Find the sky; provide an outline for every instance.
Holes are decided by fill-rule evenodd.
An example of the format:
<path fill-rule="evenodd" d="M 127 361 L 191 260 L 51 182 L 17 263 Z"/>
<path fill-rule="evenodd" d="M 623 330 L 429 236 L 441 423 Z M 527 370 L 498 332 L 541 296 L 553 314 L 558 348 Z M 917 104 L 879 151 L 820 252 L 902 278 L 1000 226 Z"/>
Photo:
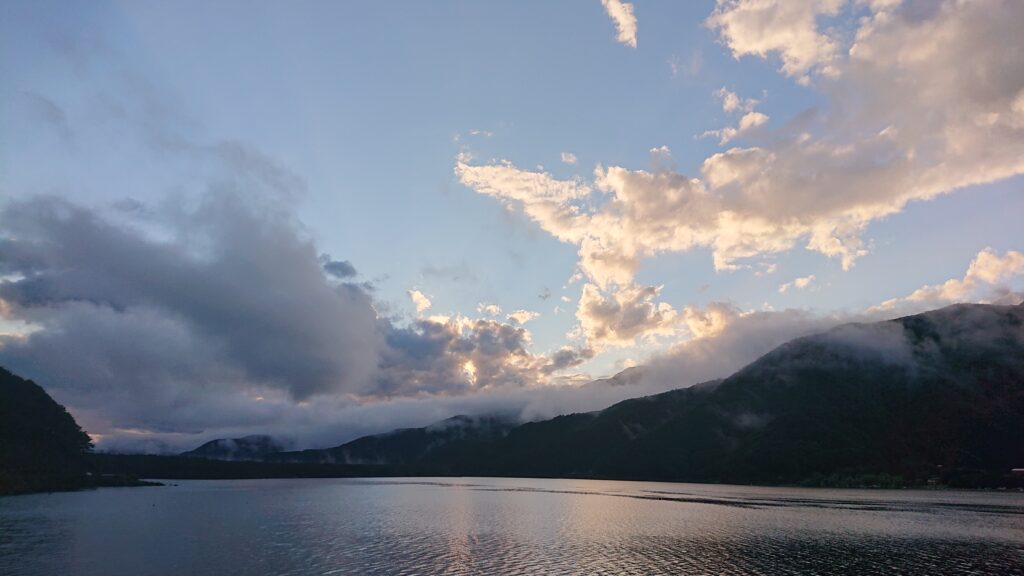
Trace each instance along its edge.
<path fill-rule="evenodd" d="M 212 438 L 271 432 L 304 447 L 335 445 L 358 435 L 425 424 L 461 413 L 508 412 L 526 420 L 603 407 L 614 401 L 722 377 L 787 340 L 843 322 L 889 318 L 963 301 L 1016 303 L 1024 285 L 1024 4 L 1013 0 L 731 0 L 680 2 L 568 2 L 0 2 L 0 365 L 37 381 L 72 412 L 102 450 L 184 450 Z"/>

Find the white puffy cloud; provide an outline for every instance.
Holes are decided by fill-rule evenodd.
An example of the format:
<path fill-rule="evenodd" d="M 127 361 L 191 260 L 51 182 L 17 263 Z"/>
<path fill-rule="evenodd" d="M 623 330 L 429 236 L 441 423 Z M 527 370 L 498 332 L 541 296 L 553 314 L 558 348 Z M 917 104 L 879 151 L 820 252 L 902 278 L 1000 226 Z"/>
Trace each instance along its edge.
<path fill-rule="evenodd" d="M 507 162 L 487 165 L 471 165 L 469 155 L 459 154 L 455 169 L 456 175 L 462 183 L 480 193 L 494 197 L 503 201 L 520 205 L 524 211 L 537 221 L 542 221 L 545 229 L 564 242 L 579 243 L 583 237 L 579 228 L 579 221 L 582 216 L 576 203 L 591 193 L 591 186 L 575 180 L 565 181 L 556 179 L 546 172 L 533 172 L 520 169 Z"/>
<path fill-rule="evenodd" d="M 778 267 L 777 263 L 766 263 L 762 262 L 759 266 L 759 269 L 754 272 L 754 276 L 759 278 L 773 274 L 777 271 Z"/>
<path fill-rule="evenodd" d="M 568 152 L 562 152 L 560 157 L 562 162 L 569 165 L 573 165 L 577 164 L 578 160 L 575 154 Z"/>
<path fill-rule="evenodd" d="M 638 337 L 674 334 L 678 327 L 678 313 L 669 304 L 653 302 L 660 292 L 661 287 L 632 285 L 623 286 L 608 294 L 604 294 L 598 286 L 587 282 L 583 288 L 576 314 L 580 327 L 590 346 L 595 347 L 632 345 Z"/>
<path fill-rule="evenodd" d="M 714 93 L 715 97 L 720 100 L 723 111 L 728 113 L 735 112 L 752 112 L 759 102 L 758 100 L 749 98 L 742 98 L 732 91 L 723 86 Z"/>
<path fill-rule="evenodd" d="M 741 261 L 787 251 L 800 244 L 851 267 L 868 250 L 861 234 L 870 222 L 900 212 L 908 203 L 1024 173 L 1024 39 L 1015 26 L 1024 19 L 1024 3 L 1008 0 L 969 2 L 943 1 L 927 9 L 908 9 L 887 1 L 856 5 L 863 13 L 843 42 L 819 31 L 819 16 L 837 14 L 844 2 L 780 2 L 753 0 L 721 2 L 709 21 L 735 53 L 761 56 L 780 51 L 787 73 L 800 74 L 828 69 L 819 87 L 829 104 L 824 111 L 775 132 L 765 146 L 732 148 L 705 158 L 696 177 L 675 172 L 659 160 L 653 171 L 598 165 L 591 182 L 553 179 L 550 175 L 521 169 L 507 162 L 475 166 L 463 155 L 456 164 L 456 175 L 469 187 L 517 207 L 557 239 L 579 246 L 580 270 L 601 289 L 631 283 L 640 259 L 662 253 L 708 247 L 717 270 L 736 270 Z M 739 112 L 748 107 L 739 97 L 722 92 L 723 106 Z M 762 118 L 750 115 L 742 125 L 766 129 Z"/>
<path fill-rule="evenodd" d="M 619 0 L 602 0 L 602 3 L 608 15 L 615 24 L 617 32 L 617 41 L 633 48 L 637 47 L 637 21 L 633 11 L 633 4 Z"/>
<path fill-rule="evenodd" d="M 801 290 L 807 288 L 817 278 L 812 274 L 810 275 L 796 278 L 790 282 L 785 283 L 779 286 L 778 292 L 783 294 L 787 292 L 791 289 L 796 289 Z"/>
<path fill-rule="evenodd" d="M 737 137 L 745 135 L 768 122 L 769 116 L 754 110 L 759 103 L 757 99 L 743 98 L 723 87 L 715 92 L 715 96 L 720 100 L 723 110 L 728 113 L 743 112 L 736 126 L 730 126 L 723 128 L 704 132 L 701 137 L 717 137 L 721 146 L 726 144 Z"/>
<path fill-rule="evenodd" d="M 683 313 L 683 320 L 691 335 L 696 338 L 704 338 L 716 335 L 724 330 L 729 324 L 742 315 L 740 311 L 733 305 L 722 302 L 712 302 L 702 309 L 692 306 L 687 306 Z"/>
<path fill-rule="evenodd" d="M 736 138 L 744 135 L 768 122 L 769 118 L 767 115 L 756 111 L 747 113 L 740 118 L 737 127 L 730 126 L 715 130 L 710 130 L 703 133 L 701 137 L 717 137 L 720 145 L 724 145 Z"/>
<path fill-rule="evenodd" d="M 975 301 L 993 301 L 1012 294 L 1006 283 L 1024 276 L 1024 253 L 1010 250 L 1001 255 L 991 248 L 985 248 L 976 255 L 961 279 L 950 279 L 941 284 L 924 286 L 905 297 L 887 300 L 871 310 L 878 312 L 895 311 L 907 313 L 919 311 L 954 302 Z"/>
<path fill-rule="evenodd" d="M 489 316 L 499 316 L 502 312 L 501 307 L 495 304 L 479 303 L 477 307 L 477 312 L 481 314 L 485 314 Z"/>
<path fill-rule="evenodd" d="M 768 116 L 758 112 L 750 112 L 741 117 L 738 127 L 738 133 L 742 133 L 762 125 L 768 121 Z"/>
<path fill-rule="evenodd" d="M 409 289 L 407 293 L 415 308 L 418 313 L 422 313 L 432 307 L 432 301 L 422 292 L 416 289 Z"/>
<path fill-rule="evenodd" d="M 841 0 L 718 0 L 715 10 L 705 23 L 719 32 L 721 40 L 737 58 L 747 55 L 765 57 L 774 53 L 782 59 L 782 71 L 790 76 L 802 76 L 814 69 L 827 71 L 839 48 L 837 41 L 819 29 L 817 20 L 821 16 L 836 15 L 847 1 Z"/>
<path fill-rule="evenodd" d="M 507 318 L 517 324 L 522 325 L 540 316 L 538 312 L 521 309 L 508 313 Z"/>

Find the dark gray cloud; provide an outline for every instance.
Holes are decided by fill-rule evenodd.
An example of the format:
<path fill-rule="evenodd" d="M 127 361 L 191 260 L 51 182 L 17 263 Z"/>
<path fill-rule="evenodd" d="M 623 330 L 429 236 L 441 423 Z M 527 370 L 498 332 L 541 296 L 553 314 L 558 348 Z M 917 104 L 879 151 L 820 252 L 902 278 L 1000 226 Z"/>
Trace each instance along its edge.
<path fill-rule="evenodd" d="M 90 309 L 89 316 L 99 321 L 150 315 L 138 324 L 152 330 L 163 318 L 221 352 L 220 363 L 238 372 L 248 382 L 285 390 L 297 400 L 324 393 L 359 392 L 371 386 L 380 339 L 374 338 L 376 319 L 369 297 L 359 290 L 334 288 L 325 281 L 312 244 L 302 238 L 293 221 L 273 210 L 265 210 L 229 191 L 206 194 L 195 207 L 174 206 L 163 213 L 158 231 L 150 236 L 132 225 L 112 223 L 96 212 L 53 197 L 9 203 L 0 215 L 0 223 L 8 235 L 0 249 L 1 267 L 17 278 L 0 284 L 0 296 L 17 316 L 43 326 L 43 330 L 5 345 L 3 355 L 10 358 L 48 338 L 63 338 L 69 349 L 90 340 L 90 325 L 71 321 L 70 310 Z M 111 340 L 111 354 L 124 345 Z M 154 239 L 163 234 L 171 239 Z"/>
<path fill-rule="evenodd" d="M 323 264 L 324 271 L 335 278 L 344 279 L 350 278 L 357 275 L 357 271 L 353 264 L 347 260 L 330 260 L 328 256 L 326 260 Z"/>
<path fill-rule="evenodd" d="M 549 374 L 569 368 L 577 366 L 590 359 L 595 355 L 595 351 L 588 347 L 579 349 L 570 347 L 563 347 L 550 355 L 550 362 L 542 368 L 542 372 Z"/>
<path fill-rule="evenodd" d="M 238 193 L 233 186 L 221 186 L 195 198 L 174 198 L 154 205 L 133 201 L 129 211 L 116 206 L 110 213 L 51 196 L 7 202 L 0 212 L 0 310 L 7 318 L 31 323 L 32 333 L 0 336 L 0 364 L 39 381 L 74 411 L 89 431 L 110 435 L 110 447 L 142 439 L 145 446 L 184 445 L 212 436 L 285 430 L 305 440 L 362 429 L 338 415 L 369 409 L 359 407 L 406 398 L 469 396 L 501 390 L 527 390 L 559 370 L 579 364 L 581 356 L 559 351 L 551 359 L 530 352 L 529 332 L 517 324 L 463 318 L 421 320 L 402 327 L 377 314 L 378 305 L 363 285 L 329 279 L 354 275 L 354 267 L 344 260 L 323 259 L 272 185 L 270 195 Z M 412 412 L 392 424 L 405 425 Z"/>

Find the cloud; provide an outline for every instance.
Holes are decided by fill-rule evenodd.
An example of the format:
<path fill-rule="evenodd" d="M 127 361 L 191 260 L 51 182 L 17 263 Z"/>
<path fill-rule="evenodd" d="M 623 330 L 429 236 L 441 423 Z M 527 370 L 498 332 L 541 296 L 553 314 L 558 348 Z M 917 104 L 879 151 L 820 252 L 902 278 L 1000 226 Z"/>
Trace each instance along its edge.
<path fill-rule="evenodd" d="M 0 212 L 0 311 L 5 321 L 30 324 L 27 333 L 0 334 L 0 364 L 40 382 L 75 414 L 89 431 L 102 437 L 101 447 L 159 447 L 152 441 L 185 448 L 209 437 L 290 430 L 303 443 L 361 429 L 339 420 L 341 413 L 358 412 L 357 406 L 410 397 L 424 398 L 469 395 L 506 389 L 531 389 L 579 376 L 561 375 L 591 353 L 578 349 L 573 360 L 561 349 L 548 356 L 531 352 L 530 333 L 522 326 L 534 313 L 515 311 L 510 322 L 462 317 L 422 318 L 402 327 L 375 312 L 380 307 L 360 285 L 337 281 L 285 203 L 220 187 L 200 196 L 140 206 L 138 210 L 106 212 L 53 197 L 8 202 Z"/>
<path fill-rule="evenodd" d="M 738 134 L 742 134 L 767 122 L 768 116 L 758 112 L 750 112 L 741 117 L 738 127 Z"/>
<path fill-rule="evenodd" d="M 119 70 L 110 76 L 129 79 L 111 91 L 101 86 L 101 121 L 90 125 L 79 111 L 47 108 L 50 99 L 36 101 L 40 114 L 25 116 L 35 124 L 67 120 L 68 138 L 42 138 L 55 163 L 72 167 L 98 158 L 80 142 L 104 142 L 133 154 L 124 162 L 144 164 L 152 169 L 103 182 L 94 202 L 34 196 L 31 190 L 16 190 L 0 204 L 0 365 L 39 382 L 99 439 L 100 449 L 189 449 L 208 439 L 262 433 L 291 436 L 302 446 L 335 444 L 354 435 L 433 421 L 466 411 L 490 411 L 528 404 L 537 389 L 590 379 L 572 370 L 590 353 L 582 349 L 534 353 L 528 330 L 518 322 L 464 317 L 392 318 L 380 314 L 390 303 L 375 301 L 365 284 L 351 282 L 358 272 L 348 259 L 325 256 L 295 213 L 306 183 L 281 162 L 244 143 L 194 140 L 186 131 L 196 126 L 149 83 Z M 424 275 L 465 278 L 472 273 L 466 266 L 422 269 Z M 61 191 L 59 177 L 40 187 Z"/>
<path fill-rule="evenodd" d="M 573 374 L 560 381 L 563 385 L 535 387 L 525 386 L 488 387 L 471 394 L 440 394 L 425 396 L 394 395 L 369 403 L 317 402 L 300 409 L 289 403 L 286 415 L 262 423 L 254 429 L 253 425 L 235 424 L 203 433 L 149 432 L 143 437 L 163 441 L 180 448 L 193 447 L 202 439 L 244 435 L 256 431 L 301 438 L 300 446 L 319 447 L 332 446 L 359 436 L 407 426 L 423 426 L 457 414 L 475 415 L 500 413 L 526 420 L 544 419 L 563 414 L 603 409 L 617 401 L 693 385 L 728 375 L 792 339 L 823 332 L 845 323 L 872 321 L 891 317 L 887 314 L 824 314 L 791 309 L 735 314 L 717 330 L 689 340 L 635 368 L 631 368 L 611 378 L 582 382 Z M 902 350 L 899 334 L 884 328 L 878 333 L 853 325 L 829 334 L 834 345 L 864 347 L 866 353 L 887 353 L 889 361 L 900 361 Z M 564 347 L 552 353 L 538 371 L 550 374 L 575 366 L 593 356 L 593 349 Z M 443 360 L 453 368 L 452 376 L 469 385 L 468 375 L 459 366 L 467 356 L 456 355 Z M 140 439 L 123 436 L 109 439 L 104 446 L 138 449 Z M 456 329 L 442 326 L 440 340 L 448 350 Z M 972 321 L 972 315 L 958 318 L 952 330 Z M 514 337 L 505 339 L 505 350 L 517 350 Z M 422 350 L 419 346 L 397 345 L 398 350 Z M 418 375 L 416 371 L 394 374 L 395 378 Z M 436 369 L 424 366 L 419 375 L 435 373 Z M 424 358 L 447 358 L 431 352 Z M 414 363 L 402 360 L 397 365 L 411 367 Z"/>
<path fill-rule="evenodd" d="M 637 47 L 637 21 L 633 9 L 633 4 L 619 0 L 602 0 L 602 3 L 608 15 L 615 24 L 617 32 L 617 41 L 633 48 Z"/>
<path fill-rule="evenodd" d="M 220 350 L 223 365 L 216 369 L 264 386 L 279 388 L 300 399 L 319 393 L 362 390 L 371 382 L 378 343 L 373 337 L 376 318 L 367 295 L 351 285 L 333 286 L 327 283 L 314 247 L 300 235 L 294 221 L 229 191 L 207 194 L 195 207 L 173 205 L 146 223 L 172 232 L 170 241 L 152 238 L 130 224 L 115 224 L 95 212 L 60 199 L 44 198 L 7 204 L 0 215 L 6 237 L 0 243 L 0 268 L 14 277 L 0 283 L 0 297 L 10 305 L 14 315 L 42 327 L 23 342 L 5 342 L 4 355 L 51 346 L 91 348 L 106 345 L 131 349 L 141 344 L 115 340 L 97 341 L 88 333 L 89 320 L 110 328 L 136 329 L 127 319 L 166 314 L 168 320 L 138 330 L 165 329 L 171 342 L 184 330 L 207 348 Z M 101 355 L 92 364 L 101 367 Z"/>
<path fill-rule="evenodd" d="M 847 0 L 808 0 L 795 2 L 788 0 L 718 0 L 716 8 L 705 24 L 719 33 L 721 41 L 728 47 L 736 59 L 749 54 L 764 58 L 776 53 L 782 60 L 782 70 L 786 75 L 801 77 L 812 70 L 831 71 L 830 65 L 839 50 L 838 42 L 829 34 L 819 31 L 817 19 L 822 16 L 835 16 L 845 4 Z"/>
<path fill-rule="evenodd" d="M 590 348 L 582 348 L 582 349 L 565 346 L 550 355 L 549 363 L 541 369 L 548 374 L 574 367 L 592 358 L 596 352 Z"/>
<path fill-rule="evenodd" d="M 661 287 L 632 285 L 619 288 L 606 296 L 596 284 L 589 283 L 584 285 L 576 314 L 581 329 L 591 347 L 600 348 L 606 346 L 628 346 L 633 344 L 638 337 L 675 334 L 677 327 L 678 313 L 668 303 L 655 303 L 654 299 L 659 295 Z"/>
<path fill-rule="evenodd" d="M 747 98 L 740 98 L 737 94 L 723 87 L 713 93 L 721 102 L 723 110 L 728 113 L 739 112 L 744 112 L 735 127 L 731 126 L 715 130 L 710 130 L 703 133 L 700 137 L 715 137 L 719 139 L 719 144 L 723 145 L 738 137 L 746 135 L 763 125 L 770 119 L 767 115 L 755 111 L 755 107 L 759 104 L 758 100 Z"/>
<path fill-rule="evenodd" d="M 693 337 L 698 338 L 704 338 L 717 335 L 721 332 L 731 323 L 742 315 L 739 309 L 729 303 L 721 302 L 711 302 L 703 310 L 693 306 L 688 306 L 684 309 L 683 316 L 684 323 Z"/>
<path fill-rule="evenodd" d="M 1018 23 L 1024 19 L 1022 3 L 1007 1 L 913 3 L 729 1 L 720 2 L 708 23 L 735 57 L 780 58 L 783 75 L 808 84 L 825 103 L 788 124 L 758 116 L 756 101 L 723 89 L 719 96 L 735 133 L 757 129 L 757 146 L 744 145 L 680 163 L 700 168 L 680 174 L 665 148 L 656 148 L 648 170 L 603 163 L 583 178 L 559 179 L 541 169 L 524 170 L 507 161 L 477 162 L 465 153 L 456 159 L 455 174 L 462 183 L 525 215 L 543 230 L 578 250 L 578 269 L 568 283 L 584 280 L 577 315 L 582 344 L 537 354 L 522 318 L 436 316 L 399 319 L 379 315 L 388 307 L 349 279 L 357 272 L 347 260 L 322 259 L 291 207 L 306 187 L 302 179 L 272 158 L 240 142 L 192 142 L 159 97 L 149 104 L 116 102 L 133 127 L 115 132 L 138 138 L 125 144 L 146 161 L 167 162 L 166 173 L 196 175 L 184 183 L 160 173 L 148 187 L 188 191 L 157 202 L 123 201 L 111 209 L 44 197 L 4 204 L 0 218 L 0 315 L 31 330 L 0 336 L 0 363 L 38 380 L 109 446 L 152 440 L 186 448 L 210 437 L 289 432 L 308 445 L 332 445 L 359 434 L 428 423 L 456 414 L 509 410 L 527 419 L 603 407 L 615 401 L 723 376 L 787 340 L 861 316 L 826 316 L 795 310 L 745 312 L 726 302 L 676 307 L 660 301 L 660 288 L 636 282 L 642 259 L 699 248 L 710 250 L 717 271 L 749 266 L 758 273 L 774 271 L 773 255 L 801 245 L 851 266 L 866 250 L 864 227 L 917 201 L 1024 172 L 1024 69 Z M 960 298 L 999 298 L 1020 277 L 1018 252 L 981 252 L 962 279 L 923 288 L 868 317 Z M 688 338 L 665 355 L 606 381 L 591 382 L 576 369 L 602 349 L 659 337 Z M 65 149 L 90 139 L 77 112 L 49 99 L 35 102 L 35 121 L 67 135 Z M 423 275 L 466 279 L 465 269 L 426 267 Z M 606 10 L 625 9 L 636 45 L 633 5 L 605 2 Z M 105 194 L 124 196 L 136 193 L 118 181 Z M 854 19 L 835 24 L 845 5 Z"/>
<path fill-rule="evenodd" d="M 400 328 L 379 317 L 359 326 L 361 339 L 380 340 L 372 353 L 345 356 L 345 361 L 377 366 L 364 387 L 342 380 L 343 386 L 296 403 L 292 391 L 306 386 L 304 372 L 269 370 L 252 357 L 233 354 L 230 338 L 260 338 L 258 349 L 277 348 L 298 333 L 318 333 L 317 323 L 346 328 L 373 308 L 368 296 L 352 286 L 333 288 L 321 271 L 316 249 L 308 245 L 299 253 L 269 250 L 258 239 L 279 247 L 304 243 L 295 229 L 287 226 L 271 234 L 282 222 L 275 217 L 264 220 L 249 212 L 252 204 L 214 197 L 185 212 L 174 208 L 166 225 L 189 229 L 196 244 L 180 245 L 153 238 L 127 223 L 113 224 L 100 213 L 51 199 L 11 205 L 4 210 L 4 230 L 18 232 L 0 242 L 0 260 L 4 273 L 23 276 L 3 283 L 5 315 L 31 319 L 40 329 L 28 337 L 2 339 L 0 362 L 41 381 L 71 408 L 90 430 L 104 434 L 104 448 L 156 449 L 161 441 L 180 450 L 210 438 L 259 432 L 280 433 L 298 438 L 302 446 L 335 444 L 352 437 L 404 425 L 421 425 L 458 413 L 488 413 L 503 409 L 530 419 L 574 411 L 597 409 L 618 400 L 723 376 L 786 340 L 851 319 L 797 311 L 742 313 L 724 302 L 684 310 L 678 323 L 663 307 L 652 306 L 657 289 L 637 287 L 617 294 L 618 300 L 599 309 L 613 336 L 623 338 L 639 324 L 683 325 L 694 337 L 633 375 L 609 382 L 547 388 L 536 385 L 593 357 L 593 348 L 562 348 L 547 356 L 529 353 L 530 333 L 518 325 L 462 317 L 418 321 Z M 1019 269 L 1020 253 L 978 257 L 966 276 L 994 283 Z M 311 364 L 317 370 L 331 370 L 336 356 L 345 354 L 336 337 L 327 333 L 329 354 L 321 356 L 303 346 L 273 358 Z M 347 313 L 325 301 L 311 308 L 315 314 L 294 314 L 293 305 L 307 305 L 320 292 L 356 307 Z M 208 232 L 227 229 L 240 236 L 211 241 Z M 225 308 L 223 317 L 203 319 L 214 304 Z M 166 296 L 180 290 L 167 282 L 179 278 L 183 300 Z M 230 279 L 222 293 L 207 285 Z M 294 273 L 297 262 L 312 272 L 307 276 Z M 249 302 L 254 294 L 283 300 Z M 106 262 L 117 262 L 118 273 L 112 275 Z M 88 255 L 117 254 L 113 261 Z M 236 218 L 253 225 L 230 224 Z M 277 315 L 282 305 L 291 314 Z M 187 298 L 198 290 L 202 299 Z M 123 247 L 114 254 L 107 246 Z"/>
<path fill-rule="evenodd" d="M 592 186 L 576 181 L 560 181 L 545 173 L 534 173 L 520 169 L 508 163 L 480 166 L 467 165 L 467 158 L 460 155 L 455 171 L 461 182 L 479 192 L 520 208 L 543 228 L 562 241 L 577 244 L 580 248 L 581 270 L 603 288 L 613 283 L 625 284 L 631 281 L 639 255 L 653 255 L 657 244 L 671 243 L 678 246 L 690 246 L 696 240 L 684 230 L 679 238 L 672 210 L 682 210 L 688 207 L 700 208 L 703 192 L 696 182 L 665 172 L 640 176 L 651 182 L 638 182 L 641 186 L 632 186 L 621 193 L 616 193 L 624 178 L 636 179 L 634 174 L 618 168 L 596 169 L 594 187 L 613 194 L 606 211 L 595 211 L 587 207 L 583 201 L 593 190 Z"/>
<path fill-rule="evenodd" d="M 52 197 L 8 202 L 0 212 L 0 294 L 6 318 L 31 323 L 33 332 L 20 336 L 0 336 L 0 365 L 37 380 L 70 409 L 89 431 L 109 437 L 146 437 L 150 434 L 193 435 L 208 429 L 260 428 L 302 412 L 305 404 L 372 394 L 377 386 L 377 360 L 385 343 L 370 297 L 358 286 L 328 281 L 317 252 L 290 215 L 262 203 L 256 192 L 244 198 L 224 187 L 192 202 L 168 201 L 128 220 Z"/>
<path fill-rule="evenodd" d="M 893 315 L 874 312 L 855 314 L 825 314 L 795 309 L 741 313 L 728 304 L 716 303 L 696 312 L 710 313 L 725 321 L 711 321 L 716 328 L 677 345 L 667 352 L 646 361 L 644 365 L 628 369 L 612 377 L 578 385 L 535 389 L 521 396 L 505 396 L 506 405 L 527 420 L 553 417 L 560 414 L 601 409 L 621 400 L 681 388 L 727 376 L 793 339 L 824 332 L 845 324 L 824 336 L 833 344 L 848 349 L 855 348 L 891 363 L 905 362 L 907 357 L 906 341 L 898 327 L 849 324 L 885 320 Z M 952 321 L 947 328 L 952 331 L 965 330 L 988 311 L 951 311 Z"/>
<path fill-rule="evenodd" d="M 379 397 L 410 396 L 426 393 L 447 395 L 468 393 L 486 389 L 533 386 L 544 381 L 541 370 L 548 362 L 547 358 L 529 353 L 530 333 L 520 326 L 487 319 L 473 319 L 457 316 L 452 318 L 423 319 L 406 328 L 394 328 L 387 333 L 387 346 L 382 356 Z"/>
<path fill-rule="evenodd" d="M 692 337 L 663 356 L 612 380 L 593 382 L 571 370 L 594 356 L 596 347 L 562 347 L 546 355 L 531 352 L 530 334 L 520 323 L 460 317 L 421 319 L 402 327 L 376 315 L 371 297 L 357 286 L 329 280 L 316 250 L 285 209 L 259 209 L 259 204 L 220 190 L 193 202 L 147 207 L 138 219 L 113 221 L 109 214 L 52 198 L 10 203 L 1 211 L 4 235 L 0 245 L 1 296 L 4 317 L 32 322 L 37 329 L 24 337 L 0 336 L 0 363 L 43 383 L 92 431 L 102 436 L 101 447 L 131 449 L 189 448 L 206 439 L 259 432 L 291 436 L 302 446 L 333 445 L 361 434 L 427 423 L 459 413 L 508 412 L 528 419 L 601 408 L 615 401 L 723 376 L 785 341 L 857 317 L 823 316 L 801 311 L 743 313 L 725 302 L 679 312 L 656 302 L 658 287 L 629 286 L 609 295 L 587 282 L 579 313 L 588 317 L 588 334 L 598 347 L 653 334 L 684 331 Z M 1021 272 L 1021 254 L 983 251 L 964 277 L 993 284 Z"/>
<path fill-rule="evenodd" d="M 989 302 L 1008 297 L 1015 302 L 1020 300 L 1005 283 L 1024 277 L 1024 253 L 1016 251 L 1008 251 L 1001 255 L 989 247 L 980 251 L 972 261 L 962 279 L 951 279 L 941 284 L 924 286 L 904 297 L 887 300 L 873 309 L 875 311 L 898 311 L 904 313 L 911 313 L 954 302 L 975 301 Z"/>
<path fill-rule="evenodd" d="M 344 279 L 350 278 L 357 275 L 357 271 L 353 265 L 348 260 L 330 260 L 329 257 L 323 264 L 324 271 L 335 278 Z"/>
<path fill-rule="evenodd" d="M 816 279 L 814 274 L 796 278 L 790 282 L 785 283 L 779 286 L 778 291 L 781 295 L 787 292 L 791 289 L 795 289 L 802 290 L 806 288 Z"/>
<path fill-rule="evenodd" d="M 577 164 L 577 159 L 576 155 L 570 152 L 561 152 L 561 160 L 564 164 L 573 165 Z"/>
<path fill-rule="evenodd" d="M 555 212 L 547 215 L 553 222 L 559 219 L 569 220 L 577 210 L 564 205 L 583 198 L 590 194 L 591 190 L 589 186 L 579 181 L 559 181 L 546 172 L 533 172 L 522 170 L 507 162 L 477 166 L 469 164 L 472 159 L 468 154 L 459 154 L 454 172 L 462 183 L 481 193 L 505 200 L 520 202 L 530 210 L 539 213 L 545 213 L 549 210 Z"/>
<path fill-rule="evenodd" d="M 409 289 L 407 293 L 415 308 L 418 313 L 422 313 L 432 307 L 432 301 L 424 294 L 420 291 L 415 289 Z"/>
<path fill-rule="evenodd" d="M 752 112 L 760 101 L 755 99 L 739 97 L 736 93 L 731 91 L 724 87 L 715 91 L 714 96 L 720 100 L 723 111 L 728 113 L 735 112 Z"/>
<path fill-rule="evenodd" d="M 786 342 L 796 338 L 824 331 L 846 322 L 872 320 L 879 316 L 849 315 L 829 315 L 794 309 L 742 313 L 727 303 L 713 303 L 702 310 L 693 307 L 690 311 L 692 325 L 714 327 L 706 332 L 697 327 L 698 334 L 666 352 L 644 362 L 642 366 L 628 369 L 610 378 L 598 380 L 574 387 L 545 388 L 538 391 L 520 411 L 521 417 L 527 419 L 547 418 L 567 413 L 601 409 L 617 401 L 689 386 L 727 376 Z"/>
<path fill-rule="evenodd" d="M 762 277 L 770 275 L 775 273 L 778 269 L 778 265 L 774 263 L 768 263 L 762 262 L 759 266 L 759 270 L 755 271 L 754 274 L 755 277 Z"/>
<path fill-rule="evenodd" d="M 477 307 L 477 312 L 481 314 L 485 314 L 489 316 L 497 316 L 501 315 L 502 311 L 499 305 L 494 304 L 490 304 L 480 303 Z"/>
<path fill-rule="evenodd" d="M 769 119 L 768 116 L 759 112 L 749 112 L 740 118 L 738 125 L 735 127 L 727 127 L 720 129 L 707 131 L 702 134 L 702 137 L 715 137 L 719 139 L 719 144 L 724 145 L 736 138 L 743 136 L 766 123 Z"/>
<path fill-rule="evenodd" d="M 868 251 L 861 234 L 869 223 L 901 211 L 910 203 L 1024 173 L 1024 41 L 1012 24 L 1024 20 L 1024 4 L 1015 1 L 943 2 L 928 10 L 893 7 L 888 3 L 857 4 L 861 14 L 852 32 L 835 38 L 819 31 L 817 17 L 836 14 L 843 2 L 785 3 L 759 0 L 720 2 L 710 21 L 736 53 L 763 56 L 781 51 L 787 74 L 819 74 L 825 110 L 766 135 L 766 145 L 732 148 L 704 158 L 696 175 L 680 174 L 659 161 L 653 171 L 598 165 L 590 181 L 560 180 L 503 162 L 474 166 L 468 156 L 459 156 L 455 172 L 464 185 L 519 209 L 558 240 L 579 246 L 580 269 L 600 288 L 631 284 L 640 260 L 661 253 L 708 247 L 718 271 L 735 270 L 742 261 L 788 251 L 799 244 L 841 262 L 846 270 Z M 751 115 L 745 125 L 766 130 L 763 119 Z"/>
<path fill-rule="evenodd" d="M 695 337 L 676 346 L 667 353 L 653 359 L 642 369 L 642 375 L 637 377 L 638 385 L 651 390 L 664 390 L 691 385 L 728 375 L 777 347 L 793 339 L 822 331 L 845 322 L 861 320 L 863 316 L 847 315 L 827 315 L 801 310 L 763 311 L 741 314 L 724 303 L 708 307 L 714 319 L 710 324 L 714 329 L 695 333 Z"/>
<path fill-rule="evenodd" d="M 538 312 L 520 309 L 512 312 L 507 315 L 507 318 L 517 324 L 522 325 L 540 316 Z"/>

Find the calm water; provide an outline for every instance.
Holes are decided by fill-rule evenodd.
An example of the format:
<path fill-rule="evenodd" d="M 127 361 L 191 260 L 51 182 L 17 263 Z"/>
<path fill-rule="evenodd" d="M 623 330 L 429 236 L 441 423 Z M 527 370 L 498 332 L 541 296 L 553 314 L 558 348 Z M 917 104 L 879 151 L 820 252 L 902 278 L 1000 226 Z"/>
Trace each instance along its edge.
<path fill-rule="evenodd" d="M 1024 495 L 1017 493 L 828 490 L 569 480 L 417 479 L 190 481 L 162 488 L 112 488 L 83 492 L 0 498 L 0 574 L 120 575 L 337 574 L 995 574 L 1024 574 Z"/>

